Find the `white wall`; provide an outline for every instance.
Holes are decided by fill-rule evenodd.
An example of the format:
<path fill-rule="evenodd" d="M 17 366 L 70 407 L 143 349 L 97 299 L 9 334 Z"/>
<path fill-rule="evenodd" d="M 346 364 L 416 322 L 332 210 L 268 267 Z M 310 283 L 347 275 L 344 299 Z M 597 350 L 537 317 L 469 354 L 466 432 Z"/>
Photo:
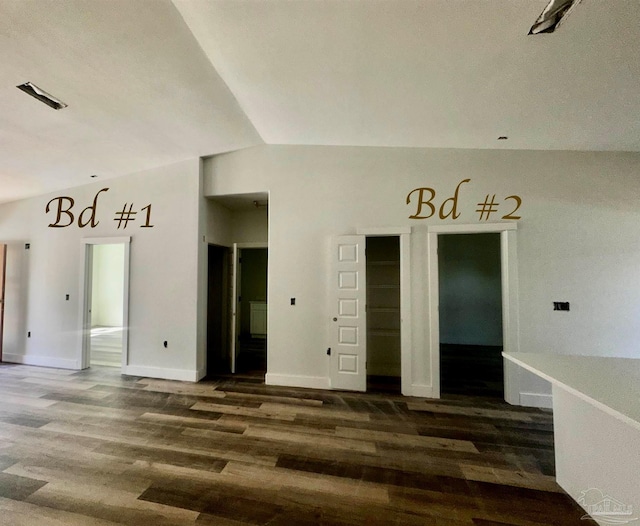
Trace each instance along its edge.
<path fill-rule="evenodd" d="M 92 294 L 91 322 L 93 326 L 117 327 L 122 326 L 123 318 L 123 310 L 124 260 L 125 252 L 123 244 L 111 244 L 107 245 L 93 245 L 93 272 L 92 279 L 93 283 Z"/>
<path fill-rule="evenodd" d="M 268 208 L 254 209 L 233 211 L 232 216 L 232 237 L 234 242 L 241 243 L 268 243 Z"/>
<path fill-rule="evenodd" d="M 438 239 L 440 319 L 440 342 L 451 344 L 493 346 L 502 346 L 502 328 L 500 234 L 454 234 L 452 235 L 440 235 Z"/>
<path fill-rule="evenodd" d="M 235 243 L 268 243 L 268 208 L 248 209 L 230 209 L 214 200 L 208 198 L 205 202 L 206 212 L 206 238 L 209 243 L 230 247 Z"/>
<path fill-rule="evenodd" d="M 233 245 L 234 241 L 232 233 L 232 223 L 233 215 L 232 211 L 217 202 L 210 199 L 206 199 L 204 204 L 206 212 L 206 216 L 205 233 L 207 242 L 213 244 L 230 247 Z"/>
<path fill-rule="evenodd" d="M 200 180 L 200 160 L 192 160 L 138 174 L 0 206 L 0 242 L 8 243 L 4 354 L 9 361 L 79 368 L 80 352 L 82 237 L 131 235 L 129 373 L 170 378 L 195 379 L 203 375 L 204 351 L 206 262 L 205 235 L 214 229 L 205 197 L 269 191 L 269 373 L 320 385 L 327 377 L 329 237 L 354 232 L 359 228 L 411 226 L 412 385 L 428 387 L 432 383 L 428 351 L 428 285 L 426 267 L 427 225 L 478 223 L 476 210 L 487 194 L 494 195 L 501 206 L 493 222 L 509 211 L 503 199 L 514 194 L 522 197 L 518 230 L 520 351 L 631 357 L 640 357 L 640 283 L 637 274 L 640 263 L 640 226 L 637 197 L 640 193 L 640 154 L 564 152 L 265 146 L 205 159 Z M 103 186 L 110 189 L 99 197 L 98 227 L 47 228 L 53 217 L 44 212 L 48 200 L 64 194 L 76 199 L 76 215 Z M 466 177 L 472 180 L 461 187 L 457 218 L 413 220 L 414 204 L 406 205 L 407 193 L 418 186 L 436 189 L 436 205 L 452 195 L 457 184 Z M 154 228 L 140 229 L 140 216 L 124 230 L 118 230 L 113 215 L 127 203 L 139 210 L 152 203 Z M 546 388 L 522 373 L 521 390 L 536 392 Z M 218 210 L 227 220 L 227 240 L 233 242 L 233 213 Z M 571 312 L 553 312 L 552 301 L 571 301 Z M 297 297 L 296 307 L 289 304 L 290 297 Z"/>
<path fill-rule="evenodd" d="M 636 200 L 640 192 L 640 154 L 628 153 L 591 153 L 495 150 L 460 150 L 329 147 L 264 146 L 213 157 L 204 163 L 204 189 L 207 196 L 269 191 L 269 373 L 299 378 L 328 376 L 327 340 L 329 319 L 327 306 L 328 244 L 330 236 L 355 233 L 357 228 L 412 225 L 411 260 L 413 359 L 413 384 L 431 385 L 428 350 L 428 290 L 426 262 L 427 225 L 479 223 L 476 210 L 487 194 L 496 194 L 500 213 L 491 216 L 491 221 L 501 221 L 501 215 L 511 212 L 513 201 L 502 203 L 507 196 L 519 195 L 522 199 L 518 232 L 520 351 L 640 357 L 637 343 L 640 339 L 640 283 L 637 270 L 640 266 L 640 214 Z M 452 195 L 457 184 L 468 177 L 471 181 L 461 187 L 458 208 L 460 218 L 411 220 L 416 207 L 405 204 L 408 192 L 417 187 L 432 187 L 437 191 L 436 205 Z M 552 301 L 571 301 L 571 312 L 553 312 Z M 540 390 L 548 388 L 532 380 L 527 389 Z M 290 296 L 298 299 L 296 307 L 289 306 Z"/>
<path fill-rule="evenodd" d="M 131 236 L 129 332 L 129 364 L 124 372 L 160 377 L 195 380 L 198 375 L 196 363 L 197 335 L 197 313 L 199 206 L 200 175 L 199 160 L 195 159 L 157 169 L 21 201 L 0 205 L 0 239 L 8 244 L 5 350 L 4 357 L 7 361 L 74 368 L 80 368 L 81 344 L 82 267 L 84 263 L 83 237 L 112 237 Z M 56 213 L 45 214 L 45 207 L 52 198 L 62 195 L 71 196 L 76 202 L 73 212 L 77 214 L 91 203 L 97 191 L 109 187 L 99 196 L 96 217 L 100 223 L 95 227 L 80 228 L 75 224 L 66 228 L 48 228 Z M 138 213 L 126 229 L 116 227 L 115 213 L 122 210 L 125 203 L 133 204 Z M 141 228 L 145 214 L 138 211 L 148 204 L 152 204 L 151 228 Z M 30 250 L 23 249 L 26 242 L 31 244 Z M 165 339 L 169 347 L 162 347 Z"/>

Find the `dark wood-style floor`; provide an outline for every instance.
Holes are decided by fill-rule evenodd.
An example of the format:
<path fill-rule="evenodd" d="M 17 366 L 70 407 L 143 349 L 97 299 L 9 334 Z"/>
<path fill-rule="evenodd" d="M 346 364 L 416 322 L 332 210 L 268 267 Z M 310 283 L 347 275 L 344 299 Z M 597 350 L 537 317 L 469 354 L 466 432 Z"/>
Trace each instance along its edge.
<path fill-rule="evenodd" d="M 461 345 L 452 344 L 440 344 L 441 394 L 459 394 L 471 396 L 480 396 L 504 398 L 502 346 Z"/>
<path fill-rule="evenodd" d="M 579 525 L 584 512 L 555 484 L 551 413 L 546 411 L 510 407 L 495 399 L 452 396 L 436 401 L 379 394 L 359 394 L 272 387 L 256 382 L 227 379 L 196 384 L 120 376 L 113 368 L 95 368 L 79 372 L 1 364 L 0 373 L 0 525 L 219 525 L 439 525 L 444 526 Z"/>

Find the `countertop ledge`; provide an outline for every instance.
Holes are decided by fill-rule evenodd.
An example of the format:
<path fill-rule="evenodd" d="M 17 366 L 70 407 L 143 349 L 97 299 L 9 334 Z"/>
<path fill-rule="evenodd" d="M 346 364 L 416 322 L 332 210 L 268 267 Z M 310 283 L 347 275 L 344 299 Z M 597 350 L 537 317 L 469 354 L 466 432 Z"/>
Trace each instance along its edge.
<path fill-rule="evenodd" d="M 502 352 L 504 358 L 566 390 L 616 418 L 639 430 L 640 430 L 640 359 L 627 358 L 531 353 L 510 353 Z"/>

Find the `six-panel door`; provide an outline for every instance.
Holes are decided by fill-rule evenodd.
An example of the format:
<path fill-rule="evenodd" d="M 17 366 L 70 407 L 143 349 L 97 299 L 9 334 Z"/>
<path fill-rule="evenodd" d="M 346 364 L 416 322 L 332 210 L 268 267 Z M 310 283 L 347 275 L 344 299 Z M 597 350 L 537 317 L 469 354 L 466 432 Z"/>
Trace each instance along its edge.
<path fill-rule="evenodd" d="M 332 245 L 331 302 L 332 327 L 331 332 L 332 337 L 331 358 L 331 388 L 361 391 L 366 391 L 366 285 L 365 236 L 341 236 L 334 238 Z"/>

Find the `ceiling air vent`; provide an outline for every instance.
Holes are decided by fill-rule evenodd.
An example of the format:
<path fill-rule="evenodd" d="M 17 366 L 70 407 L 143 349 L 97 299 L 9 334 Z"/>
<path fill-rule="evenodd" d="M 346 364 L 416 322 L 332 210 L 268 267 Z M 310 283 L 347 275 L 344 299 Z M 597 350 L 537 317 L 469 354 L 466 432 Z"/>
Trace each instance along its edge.
<path fill-rule="evenodd" d="M 52 96 L 29 81 L 25 83 L 17 86 L 17 88 L 21 90 L 42 102 L 46 104 L 54 109 L 59 110 L 68 106 L 58 99 Z"/>
<path fill-rule="evenodd" d="M 561 23 L 580 2 L 582 0 L 550 0 L 549 4 L 548 4 L 529 31 L 528 35 L 534 35 L 544 33 L 550 33 L 555 31 Z"/>

